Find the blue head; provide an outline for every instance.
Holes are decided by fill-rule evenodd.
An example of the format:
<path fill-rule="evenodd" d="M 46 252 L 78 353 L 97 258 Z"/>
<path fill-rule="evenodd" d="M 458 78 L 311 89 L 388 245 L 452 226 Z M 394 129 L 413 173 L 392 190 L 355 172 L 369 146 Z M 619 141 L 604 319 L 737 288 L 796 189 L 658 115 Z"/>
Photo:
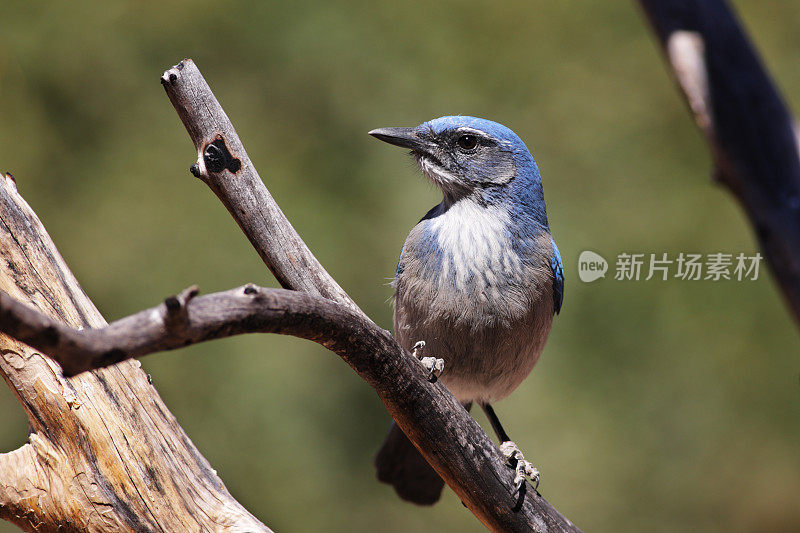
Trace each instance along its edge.
<path fill-rule="evenodd" d="M 547 228 L 547 219 L 540 175 L 534 159 L 521 139 L 510 129 L 500 124 L 484 119 L 466 116 L 445 116 L 422 124 L 414 128 L 382 128 L 371 131 L 370 135 L 394 145 L 409 148 L 426 176 L 443 191 L 445 208 L 462 199 L 473 200 L 485 206 L 505 206 L 515 215 Z"/>

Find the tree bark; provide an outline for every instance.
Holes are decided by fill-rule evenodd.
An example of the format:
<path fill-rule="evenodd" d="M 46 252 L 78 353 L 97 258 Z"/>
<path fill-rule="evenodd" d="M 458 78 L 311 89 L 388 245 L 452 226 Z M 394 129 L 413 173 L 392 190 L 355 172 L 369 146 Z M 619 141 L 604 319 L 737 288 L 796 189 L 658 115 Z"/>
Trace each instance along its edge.
<path fill-rule="evenodd" d="M 465 504 L 486 526 L 495 531 L 575 532 L 580 531 L 529 486 L 517 493 L 513 483 L 514 471 L 489 437 L 440 382 L 431 383 L 420 363 L 400 346 L 389 333 L 373 323 L 319 264 L 283 215 L 258 176 L 227 117 L 192 61 L 186 60 L 164 73 L 162 84 L 197 148 L 198 160 L 191 172 L 204 181 L 219 197 L 282 285 L 291 291 L 250 286 L 208 296 L 196 297 L 197 289 L 189 289 L 153 308 L 106 326 L 82 292 L 82 305 L 95 311 L 94 320 L 76 320 L 39 306 L 39 312 L 14 300 L 36 304 L 36 298 L 21 296 L 11 283 L 10 297 L 0 296 L 0 330 L 14 334 L 59 360 L 67 374 L 76 374 L 90 368 L 116 365 L 65 379 L 54 364 L 39 356 L 63 390 L 80 390 L 80 407 L 94 400 L 74 384 L 131 369 L 140 385 L 159 398 L 130 357 L 240 333 L 255 331 L 283 333 L 309 338 L 337 353 L 372 386 L 398 424 Z M 99 419 L 107 421 L 106 431 L 118 434 L 127 446 L 141 448 L 139 427 L 152 421 L 147 404 L 119 407 L 119 402 L 139 399 L 138 393 L 113 393 L 123 397 L 96 410 Z M 195 449 L 192 463 L 178 462 L 190 478 L 169 479 L 174 491 L 164 495 L 172 512 L 179 507 L 185 492 L 197 493 L 196 485 L 216 479 L 218 493 L 225 489 Z M 154 482 L 146 466 L 131 473 L 123 466 L 139 464 L 123 456 L 106 458 L 102 465 L 118 474 L 106 484 L 126 494 L 132 493 L 129 481 L 140 473 L 146 487 L 164 485 L 166 478 Z M 160 526 L 161 517 L 148 508 L 137 507 L 126 514 L 129 522 L 120 522 L 120 529 L 145 529 L 131 520 L 153 515 L 148 527 L 182 531 L 201 529 L 191 524 L 187 527 Z M 225 503 L 240 514 L 222 525 L 220 529 L 266 529 L 229 497 Z M 23 447 L 23 453 L 13 452 L 0 461 L 0 478 L 5 478 L 4 470 L 29 462 L 34 455 Z M 66 424 L 57 430 L 73 441 L 93 440 L 95 428 L 75 428 Z M 154 464 L 175 462 L 173 447 L 153 445 L 150 459 Z M 17 478 L 0 495 L 0 509 L 10 508 L 5 501 L 18 492 Z M 41 522 L 53 527 L 67 522 L 50 512 L 39 512 Z M 34 512 L 31 501 L 15 499 L 17 515 Z M 172 417 L 168 420 L 184 445 L 191 445 Z M 95 450 L 80 448 L 78 458 L 91 462 Z M 41 468 L 51 469 L 65 462 L 58 456 Z M 30 272 L 16 278 L 15 285 L 26 286 Z M 51 418 L 40 425 L 44 430 L 60 423 Z M 19 242 L 14 235 L 0 235 L 1 242 Z M 106 418 L 105 411 L 122 410 L 118 417 Z M 117 514 L 117 499 L 105 503 Z M 17 343 L 16 351 L 33 351 Z M 25 226 L 24 216 L 12 224 Z M 166 408 L 159 403 L 159 412 L 166 417 Z M 248 517 L 254 526 L 242 525 Z M 19 394 L 24 403 L 28 391 Z M 216 513 L 211 521 L 223 521 Z"/>
<path fill-rule="evenodd" d="M 714 178 L 728 187 L 743 207 L 752 224 L 762 249 L 796 321 L 800 326 L 800 161 L 795 121 L 760 61 L 735 15 L 724 0 L 639 0 L 653 27 L 674 75 L 699 126 L 708 141 L 715 166 Z"/>
<path fill-rule="evenodd" d="M 229 495 L 225 486 L 177 423 L 135 359 L 65 380 L 57 364 L 36 350 L 0 334 L 0 372 L 30 417 L 30 441 L 14 452 L 0 454 L 0 516 L 29 531 L 233 531 L 270 531 Z M 13 179 L 0 176 L 0 289 L 39 311 L 43 316 L 84 331 L 106 326 L 105 321 L 77 283 L 37 217 L 16 190 Z"/>

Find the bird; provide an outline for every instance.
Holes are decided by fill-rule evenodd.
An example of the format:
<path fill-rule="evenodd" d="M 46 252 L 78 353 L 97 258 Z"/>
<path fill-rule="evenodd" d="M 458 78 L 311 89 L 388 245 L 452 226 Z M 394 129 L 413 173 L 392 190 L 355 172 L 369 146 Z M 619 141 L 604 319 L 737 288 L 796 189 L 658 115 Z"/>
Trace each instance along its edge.
<path fill-rule="evenodd" d="M 424 175 L 442 191 L 442 201 L 428 211 L 412 229 L 403 245 L 394 280 L 394 332 L 399 343 L 421 360 L 433 380 L 439 378 L 468 411 L 475 402 L 485 411 L 513 471 L 517 491 L 529 480 L 538 486 L 539 473 L 505 432 L 492 406 L 519 386 L 537 363 L 550 331 L 554 316 L 560 312 L 564 295 L 564 275 L 561 255 L 550 232 L 539 169 L 525 143 L 508 127 L 486 119 L 467 116 L 444 116 L 413 127 L 376 128 L 368 134 L 382 141 L 408 149 Z M 421 505 L 431 505 L 440 499 L 444 482 L 394 422 L 374 461 L 378 479 L 393 486 L 400 498 Z"/>

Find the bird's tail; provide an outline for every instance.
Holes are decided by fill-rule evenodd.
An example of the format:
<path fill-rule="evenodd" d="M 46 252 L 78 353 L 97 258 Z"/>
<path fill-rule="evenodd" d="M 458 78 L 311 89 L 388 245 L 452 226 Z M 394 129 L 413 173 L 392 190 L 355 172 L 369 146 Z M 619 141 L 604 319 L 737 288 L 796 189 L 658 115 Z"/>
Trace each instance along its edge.
<path fill-rule="evenodd" d="M 432 505 L 439 500 L 444 486 L 444 482 L 397 425 L 393 422 L 390 430 L 374 461 L 379 481 L 392 485 L 402 499 L 421 505 Z"/>

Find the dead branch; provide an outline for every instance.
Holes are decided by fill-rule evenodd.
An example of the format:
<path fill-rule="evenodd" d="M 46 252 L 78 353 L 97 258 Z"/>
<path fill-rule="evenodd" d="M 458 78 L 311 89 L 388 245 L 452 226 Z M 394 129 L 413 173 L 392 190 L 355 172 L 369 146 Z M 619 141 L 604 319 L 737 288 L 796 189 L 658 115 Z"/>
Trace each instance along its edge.
<path fill-rule="evenodd" d="M 191 172 L 209 186 L 229 211 L 266 265 L 284 288 L 316 294 L 344 304 L 359 313 L 363 313 L 347 294 L 327 272 L 310 251 L 273 199 L 250 160 L 233 126 L 203 77 L 191 59 L 187 59 L 164 73 L 160 81 L 195 146 L 198 156 L 197 162 L 191 168 Z"/>
<path fill-rule="evenodd" d="M 247 285 L 236 289 L 195 298 L 198 289 L 192 287 L 177 297 L 169 297 L 161 305 L 140 312 L 97 329 L 75 329 L 15 300 L 0 291 L 0 323 L 5 333 L 47 354 L 60 364 L 65 376 L 73 376 L 85 371 L 114 365 L 124 360 L 166 350 L 171 350 L 210 340 L 248 333 L 273 333 L 286 334 L 318 342 L 345 358 L 353 359 L 351 353 L 362 353 L 369 349 L 361 345 L 363 336 L 378 333 L 389 344 L 391 336 L 348 307 L 318 296 L 300 292 Z"/>
<path fill-rule="evenodd" d="M 375 389 L 391 415 L 429 462 L 475 515 L 491 529 L 506 531 L 538 529 L 543 526 L 556 531 L 574 531 L 575 527 L 537 494 L 516 502 L 504 458 L 486 434 L 440 383 L 430 386 L 420 365 L 392 339 L 390 335 L 370 321 L 316 260 L 276 204 L 253 167 L 235 130 L 193 61 L 187 59 L 165 72 L 160 80 L 195 145 L 199 160 L 190 170 L 215 192 L 250 240 L 266 264 L 285 288 L 300 290 L 332 299 L 364 317 L 364 326 L 350 342 L 356 345 L 358 337 L 383 340 L 357 358 L 354 351 L 337 352 Z"/>
<path fill-rule="evenodd" d="M 319 264 L 280 211 L 253 168 L 236 133 L 193 62 L 187 60 L 166 72 L 161 81 L 200 154 L 191 171 L 214 190 L 283 286 L 308 293 L 263 289 L 253 286 L 197 298 L 195 290 L 187 290 L 158 307 L 121 320 L 102 329 L 82 330 L 65 326 L 4 296 L 0 297 L 0 330 L 13 332 L 65 363 L 66 373 L 74 373 L 155 351 L 251 331 L 269 331 L 300 336 L 319 342 L 339 355 L 373 386 L 390 413 L 440 475 L 450 485 L 466 505 L 486 526 L 495 531 L 579 531 L 536 492 L 528 489 L 516 495 L 512 480 L 512 470 L 493 442 L 441 383 L 430 384 L 420 363 L 400 347 L 390 334 L 370 321 Z"/>
<path fill-rule="evenodd" d="M 376 388 L 384 401 L 398 411 L 406 424 L 411 424 L 423 442 L 432 435 L 438 446 L 428 453 L 452 476 L 457 476 L 457 488 L 468 487 L 476 493 L 481 512 L 491 505 L 493 529 L 504 531 L 525 530 L 538 524 L 535 513 L 543 515 L 542 522 L 549 531 L 577 531 L 538 495 L 531 494 L 521 498 L 514 497 L 510 472 L 498 450 L 476 423 L 441 384 L 430 384 L 421 365 L 400 347 L 391 335 L 348 307 L 318 296 L 281 289 L 268 289 L 248 285 L 237 289 L 200 297 L 168 298 L 163 304 L 117 321 L 99 329 L 75 329 L 58 322 L 0 292 L 0 327 L 9 334 L 49 354 L 57 361 L 74 371 L 114 364 L 124 359 L 234 335 L 254 332 L 287 334 L 315 341 L 338 354 Z M 191 289 L 181 294 L 194 295 L 197 289 Z"/>
<path fill-rule="evenodd" d="M 47 532 L 80 531 L 270 531 L 229 495 L 220 478 L 187 437 L 135 360 L 65 380 L 56 364 L 41 353 L 5 335 L 0 335 L 0 373 L 18 398 L 29 417 L 31 431 L 28 442 L 18 450 L 0 455 L 0 516 L 27 531 Z M 38 218 L 19 194 L 12 179 L 0 177 L 0 290 L 36 309 L 40 318 L 87 331 L 107 325 L 73 277 Z"/>

